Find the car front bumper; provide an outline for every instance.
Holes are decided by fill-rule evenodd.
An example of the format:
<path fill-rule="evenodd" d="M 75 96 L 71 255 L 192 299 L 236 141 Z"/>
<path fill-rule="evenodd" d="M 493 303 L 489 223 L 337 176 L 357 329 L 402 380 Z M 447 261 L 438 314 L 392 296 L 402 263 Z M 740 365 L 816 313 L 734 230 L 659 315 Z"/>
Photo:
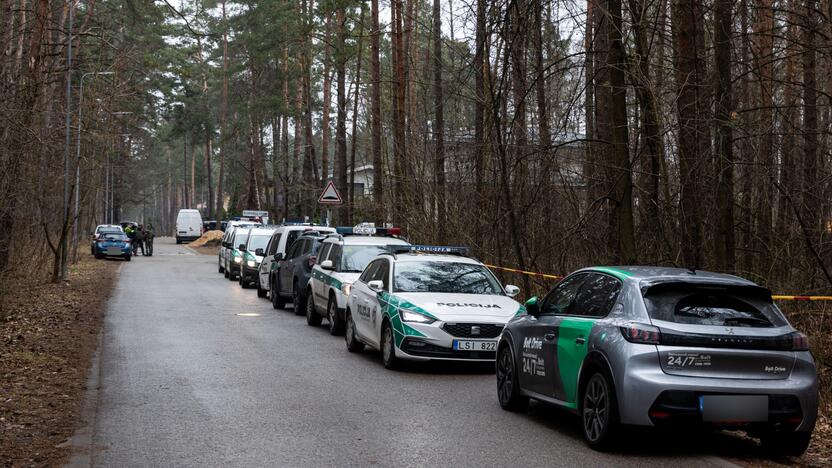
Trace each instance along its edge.
<path fill-rule="evenodd" d="M 499 337 L 454 336 L 443 328 L 444 322 L 435 322 L 431 324 L 424 324 L 408 322 L 404 322 L 404 328 L 400 329 L 394 325 L 394 333 L 397 337 L 396 356 L 403 359 L 418 361 L 438 360 L 480 362 L 493 362 L 496 358 L 496 344 Z M 493 342 L 494 350 L 474 350 L 466 351 L 453 349 L 455 340 Z M 489 323 L 472 318 L 471 324 L 478 325 L 491 325 L 501 330 L 504 324 Z"/>

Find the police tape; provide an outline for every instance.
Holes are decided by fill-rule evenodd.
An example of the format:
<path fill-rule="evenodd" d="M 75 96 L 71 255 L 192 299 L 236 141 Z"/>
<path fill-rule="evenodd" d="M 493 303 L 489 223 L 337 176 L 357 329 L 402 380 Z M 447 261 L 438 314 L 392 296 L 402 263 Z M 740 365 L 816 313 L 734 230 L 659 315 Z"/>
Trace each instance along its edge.
<path fill-rule="evenodd" d="M 527 271 L 497 266 L 488 264 L 483 264 L 489 268 L 505 271 L 531 276 L 544 278 L 549 279 L 562 279 L 564 276 L 546 274 Z"/>
<path fill-rule="evenodd" d="M 782 300 L 805 301 L 832 301 L 832 296 L 815 296 L 793 295 L 772 295 L 772 300 Z"/>
<path fill-rule="evenodd" d="M 784 301 L 788 300 L 793 301 L 832 301 L 832 296 L 817 296 L 795 295 L 772 295 L 772 300 L 780 300 Z M 564 276 L 540 273 L 522 270 L 503 267 L 487 264 L 483 264 L 489 268 L 515 273 L 536 277 L 539 277 L 549 279 L 562 279 Z"/>

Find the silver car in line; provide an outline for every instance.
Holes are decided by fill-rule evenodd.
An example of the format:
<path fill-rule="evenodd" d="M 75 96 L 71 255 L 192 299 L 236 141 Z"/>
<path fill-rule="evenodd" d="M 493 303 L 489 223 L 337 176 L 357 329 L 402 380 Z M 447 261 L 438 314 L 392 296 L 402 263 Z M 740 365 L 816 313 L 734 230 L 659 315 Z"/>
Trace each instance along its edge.
<path fill-rule="evenodd" d="M 774 303 L 769 290 L 739 277 L 702 271 L 652 267 L 591 267 L 574 272 L 555 286 L 543 299 L 529 298 L 523 310 L 504 327 L 498 346 L 496 372 L 499 404 L 507 410 L 517 410 L 532 398 L 579 413 L 586 442 L 594 449 L 605 449 L 615 442 L 620 425 L 671 427 L 739 428 L 760 439 L 764 447 L 774 454 L 801 455 L 808 446 L 816 421 L 818 405 L 818 383 L 815 363 L 809 351 L 807 337 L 794 329 Z"/>

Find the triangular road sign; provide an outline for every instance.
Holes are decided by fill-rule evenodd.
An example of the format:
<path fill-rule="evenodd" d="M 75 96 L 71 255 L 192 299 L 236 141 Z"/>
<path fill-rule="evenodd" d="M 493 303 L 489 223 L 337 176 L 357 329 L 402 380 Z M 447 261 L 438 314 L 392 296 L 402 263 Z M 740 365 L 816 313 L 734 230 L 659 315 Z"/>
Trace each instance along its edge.
<path fill-rule="evenodd" d="M 339 205 L 343 204 L 343 200 L 339 192 L 332 181 L 329 181 L 320 196 L 318 200 L 318 204 L 324 204 Z"/>

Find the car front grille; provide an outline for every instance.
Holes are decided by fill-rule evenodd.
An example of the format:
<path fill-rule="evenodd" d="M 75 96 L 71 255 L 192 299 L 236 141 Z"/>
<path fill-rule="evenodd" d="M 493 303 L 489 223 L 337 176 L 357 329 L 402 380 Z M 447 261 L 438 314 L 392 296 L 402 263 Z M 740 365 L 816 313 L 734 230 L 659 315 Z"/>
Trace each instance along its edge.
<path fill-rule="evenodd" d="M 415 356 L 440 359 L 465 359 L 489 361 L 495 360 L 496 356 L 496 351 L 460 351 L 435 345 L 418 339 L 410 338 L 406 338 L 400 347 L 402 351 L 411 355 Z"/>
<path fill-rule="evenodd" d="M 444 323 L 441 328 L 449 334 L 455 337 L 462 338 L 496 338 L 501 332 L 504 327 L 503 325 L 495 324 L 469 323 Z"/>

